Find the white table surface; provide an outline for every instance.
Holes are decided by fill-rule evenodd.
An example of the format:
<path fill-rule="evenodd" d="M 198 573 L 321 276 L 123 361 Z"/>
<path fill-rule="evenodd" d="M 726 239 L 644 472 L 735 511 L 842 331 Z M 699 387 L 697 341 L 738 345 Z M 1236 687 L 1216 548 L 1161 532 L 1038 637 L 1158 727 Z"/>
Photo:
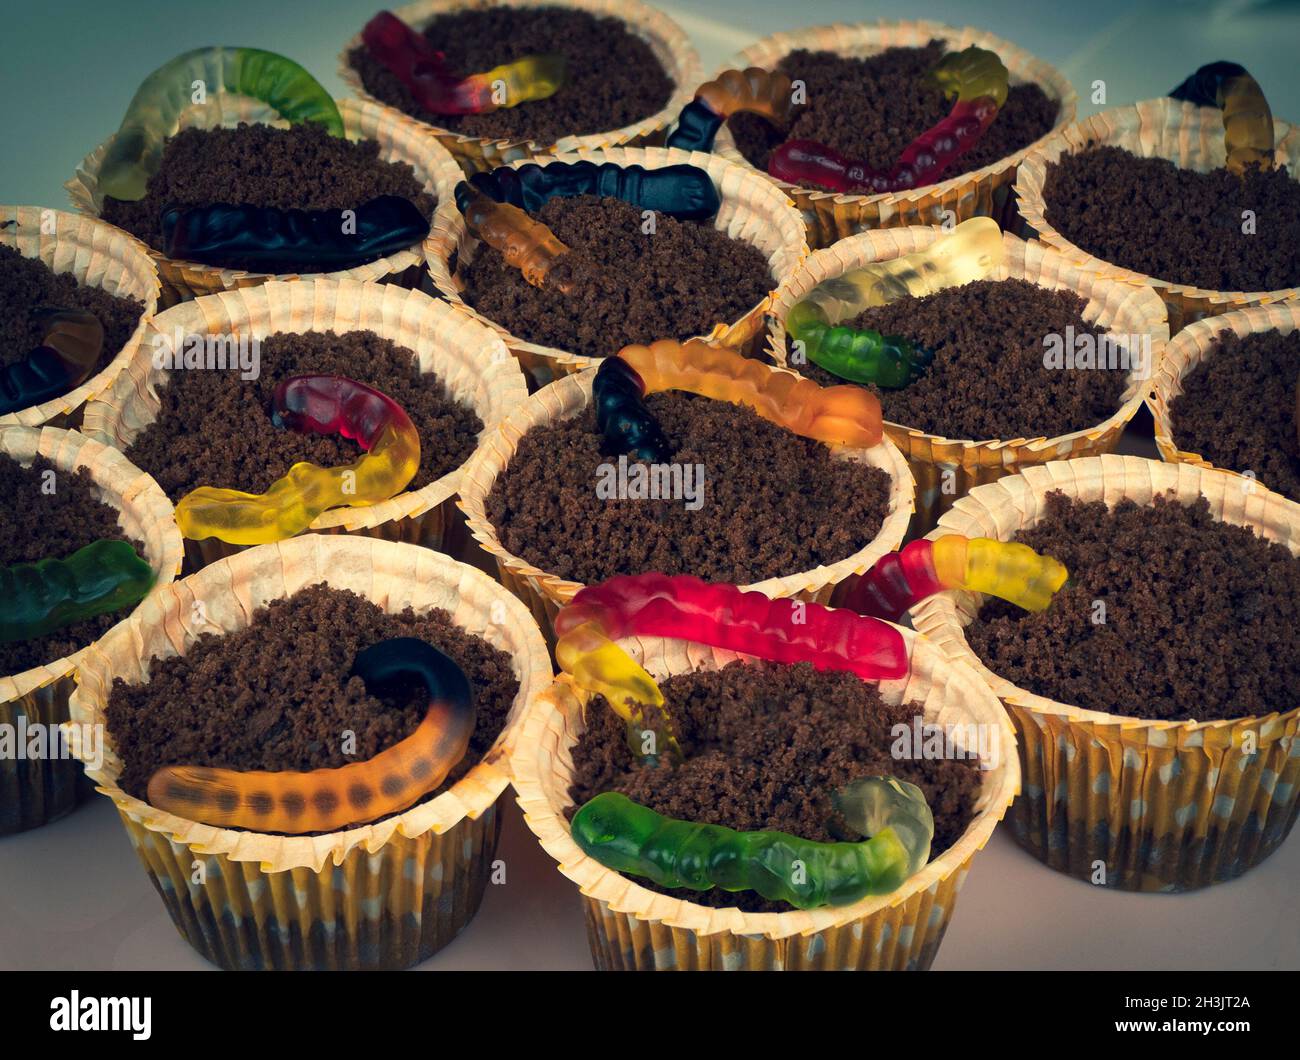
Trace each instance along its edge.
<path fill-rule="evenodd" d="M 334 57 L 377 6 L 332 0 L 278 4 L 228 0 L 218 5 L 127 1 L 111 5 L 87 2 L 11 6 L 4 18 L 5 63 L 0 63 L 0 202 L 66 207 L 62 185 L 84 154 L 114 129 L 139 79 L 172 54 L 208 43 L 248 44 L 284 52 L 306 65 L 331 89 L 342 94 Z M 1300 839 L 1293 838 L 1263 864 L 1237 881 L 1181 896 L 1112 893 L 1051 871 L 1024 853 L 1002 828 L 975 861 L 934 966 L 939 969 L 1300 969 Z M 1277 116 L 1300 119 L 1300 83 L 1295 64 L 1300 8 L 1289 3 L 1093 1 L 1083 4 L 900 2 L 713 0 L 706 4 L 661 4 L 689 31 L 710 71 L 752 40 L 779 29 L 875 17 L 928 18 L 956 25 L 976 24 L 1016 42 L 1059 67 L 1081 92 L 1080 115 L 1095 111 L 1084 91 L 1096 78 L 1105 79 L 1111 104 L 1162 95 L 1203 62 L 1224 58 L 1246 64 L 1265 88 Z M 0 969 L 200 969 L 210 967 L 177 935 L 105 798 L 98 797 L 66 819 L 28 833 L 0 839 Z M 502 846 L 507 882 L 490 886 L 476 920 L 422 969 L 590 969 L 580 898 L 533 839 L 508 796 Z M 1121 445 L 1124 452 L 1155 456 L 1145 416 Z"/>

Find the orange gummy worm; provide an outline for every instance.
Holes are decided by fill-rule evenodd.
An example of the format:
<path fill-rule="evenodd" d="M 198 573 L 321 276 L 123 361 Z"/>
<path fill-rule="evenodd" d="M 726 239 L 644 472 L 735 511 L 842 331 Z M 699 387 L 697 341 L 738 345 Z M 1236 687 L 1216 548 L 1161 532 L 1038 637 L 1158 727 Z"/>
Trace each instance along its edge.
<path fill-rule="evenodd" d="M 510 204 L 500 203 L 465 181 L 457 186 L 457 201 L 469 229 L 485 243 L 502 253 L 508 265 L 520 269 L 528 283 L 541 288 L 559 257 L 569 252 L 569 248 L 556 237 L 547 226 L 533 219 L 523 210 Z M 553 281 L 566 294 L 572 290 L 573 283 Z"/>
<path fill-rule="evenodd" d="M 749 406 L 761 416 L 799 435 L 833 445 L 865 449 L 880 443 L 884 432 L 880 402 L 872 392 L 853 384 L 822 387 L 812 381 L 790 373 L 770 369 L 759 362 L 699 340 L 688 341 L 660 340 L 649 346 L 629 345 L 616 355 L 636 371 L 647 393 L 675 389 Z"/>
<path fill-rule="evenodd" d="M 747 112 L 760 115 L 780 127 L 787 123 L 792 107 L 792 80 L 785 74 L 756 67 L 749 67 L 742 71 L 735 69 L 725 71 L 714 80 L 701 85 L 694 96 L 721 117 L 726 119 L 737 112 Z"/>
<path fill-rule="evenodd" d="M 433 691 L 427 714 L 412 734 L 366 761 L 311 771 L 245 771 L 199 766 L 168 766 L 154 772 L 147 785 L 147 800 L 151 805 L 184 818 L 211 825 L 277 833 L 333 832 L 404 810 L 443 781 L 454 765 L 465 756 L 476 722 L 470 686 L 462 670 L 430 645 L 423 645 L 442 657 L 437 667 L 446 686 Z"/>

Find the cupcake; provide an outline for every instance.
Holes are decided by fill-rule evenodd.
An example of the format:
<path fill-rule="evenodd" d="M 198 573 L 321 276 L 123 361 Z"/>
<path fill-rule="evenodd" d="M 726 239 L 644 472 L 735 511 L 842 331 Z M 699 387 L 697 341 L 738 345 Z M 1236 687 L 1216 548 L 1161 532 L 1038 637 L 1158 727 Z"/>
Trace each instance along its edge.
<path fill-rule="evenodd" d="M 1148 402 L 1154 421 L 1157 446 L 1164 460 L 1236 471 L 1293 501 L 1300 501 L 1300 440 L 1297 428 L 1297 374 L 1300 370 L 1300 305 L 1282 304 L 1250 307 L 1197 321 L 1184 328 L 1170 343 Z"/>
<path fill-rule="evenodd" d="M 392 16 L 407 27 L 387 27 L 412 55 L 427 49 L 441 54 L 449 83 L 476 73 L 504 74 L 502 65 L 538 57 L 560 67 L 554 84 L 519 104 L 442 107 L 461 113 L 439 113 L 429 110 L 430 101 L 414 94 L 383 53 L 367 47 L 364 31 L 351 39 L 340 58 L 340 75 L 362 98 L 396 110 L 428 127 L 469 173 L 535 155 L 661 141 L 663 130 L 687 101 L 701 76 L 699 58 L 684 32 L 662 12 L 633 0 L 613 5 L 605 0 L 552 0 L 545 2 L 470 3 L 465 0 L 423 0 L 396 9 Z"/>
<path fill-rule="evenodd" d="M 0 510 L 0 579 L 5 589 L 0 614 L 0 692 L 0 725 L 13 741 L 13 753 L 0 756 L 0 835 L 36 827 L 69 813 L 80 799 L 80 768 L 68 749 L 82 746 L 90 757 L 100 754 L 94 735 L 79 731 L 60 744 L 58 726 L 67 720 L 74 673 L 88 647 L 168 585 L 180 569 L 181 543 L 166 500 L 154 482 L 119 453 L 77 433 L 58 428 L 0 427 L 0 478 L 6 503 Z"/>
<path fill-rule="evenodd" d="M 1025 789 L 1010 813 L 1014 834 L 1025 848 L 1054 869 L 1101 886 L 1126 890 L 1180 892 L 1235 878 L 1263 860 L 1282 843 L 1295 820 L 1300 761 L 1296 751 L 1300 717 L 1291 694 L 1299 661 L 1292 634 L 1300 591 L 1300 561 L 1295 554 L 1300 508 L 1248 480 L 1221 471 L 1108 455 L 1045 465 L 976 489 L 944 515 L 932 538 L 951 532 L 1020 541 L 1065 563 L 1071 578 L 1045 611 L 1029 615 L 969 592 L 943 592 L 913 609 L 913 625 L 951 659 L 970 663 L 1008 708 L 1016 727 Z"/>
<path fill-rule="evenodd" d="M 759 595 L 761 618 L 702 633 L 710 643 L 653 636 L 638 628 L 615 643 L 662 693 L 661 722 L 670 723 L 679 751 L 671 757 L 660 743 L 654 761 L 640 757 L 645 732 L 633 739 L 605 696 L 589 684 L 580 663 L 532 703 L 511 758 L 514 782 L 526 823 L 583 897 L 593 960 L 598 969 L 681 970 L 926 969 L 933 961 L 967 870 L 1019 788 L 1010 725 L 996 700 L 965 665 L 947 663 L 925 639 L 886 623 L 806 604 L 807 628 L 850 622 L 855 644 L 869 633 L 894 676 L 867 679 L 858 672 L 863 655 L 814 664 L 781 655 L 790 617 Z M 655 838 L 631 843 L 624 833 L 641 816 L 656 821 L 654 836 L 691 832 L 691 859 L 653 850 Z M 884 784 L 901 797 L 886 816 L 864 824 L 844 800 Z M 843 858 L 867 836 L 882 859 L 867 869 L 822 862 L 823 844 L 835 842 Z M 834 635 L 802 634 L 800 651 L 833 651 Z M 743 654 L 711 644 L 760 631 Z M 692 593 L 735 593 L 734 588 L 696 583 Z M 890 831 L 905 849 L 884 855 Z M 732 856 L 709 855 L 712 843 Z"/>
<path fill-rule="evenodd" d="M 1068 80 L 1052 67 L 1005 40 L 971 27 L 958 29 L 931 21 L 881 21 L 871 23 L 841 24 L 773 34 L 746 48 L 726 65 L 734 70 L 755 67 L 783 74 L 804 86 L 788 127 L 780 129 L 752 114 L 736 114 L 718 134 L 715 150 L 724 157 L 767 174 L 771 154 L 780 143 L 793 140 L 817 142 L 877 170 L 888 171 L 912 141 L 944 119 L 953 107 L 927 74 L 944 56 L 975 46 L 995 54 L 1008 73 L 1007 97 L 978 143 L 941 173 L 938 181 L 909 190 L 874 194 L 839 193 L 807 182 L 775 181 L 793 198 L 807 221 L 811 246 L 822 247 L 866 229 L 928 224 L 983 215 L 1004 218 L 1010 206 L 1008 190 L 1026 150 L 1074 119 L 1076 95 Z"/>
<path fill-rule="evenodd" d="M 1016 198 L 1028 231 L 1059 250 L 1069 261 L 1123 282 L 1152 287 L 1168 305 L 1171 335 L 1196 320 L 1246 306 L 1284 300 L 1300 294 L 1300 262 L 1293 234 L 1300 221 L 1300 185 L 1295 181 L 1300 154 L 1294 127 L 1274 120 L 1274 167 L 1236 175 L 1225 168 L 1223 111 L 1165 97 L 1100 112 L 1075 124 L 1032 153 L 1018 171 Z"/>
<path fill-rule="evenodd" d="M 709 219 L 681 219 L 610 196 L 553 196 L 532 217 L 544 224 L 571 250 L 573 291 L 567 294 L 551 286 L 535 287 L 495 249 L 483 245 L 467 228 L 462 215 L 434 234 L 428 264 L 437 293 L 495 328 L 537 384 L 586 368 L 628 344 L 650 342 L 669 336 L 684 340 L 695 336 L 746 350 L 757 347 L 771 292 L 807 253 L 802 221 L 784 194 L 759 178 L 716 157 L 670 150 L 611 148 L 532 160 L 537 165 L 589 163 L 662 170 L 670 166 L 692 166 L 707 172 L 721 205 Z"/>
<path fill-rule="evenodd" d="M 165 304 L 220 291 L 306 275 L 417 285 L 429 234 L 455 209 L 449 194 L 460 172 L 448 154 L 409 122 L 376 105 L 352 101 L 334 102 L 307 72 L 287 58 L 251 49 L 200 49 L 172 59 L 141 86 L 118 132 L 84 159 L 67 187 L 75 207 L 130 233 L 150 247 L 163 279 Z M 258 86 L 278 84 L 267 73 L 255 82 L 240 70 L 281 69 L 294 78 L 278 100 L 288 113 L 237 89 L 274 96 Z M 191 77 L 208 85 L 202 102 L 190 102 Z M 159 112 L 165 125 L 143 124 Z M 165 105 L 144 96 L 150 92 L 164 96 Z M 174 98 L 183 82 L 185 99 Z M 249 55 L 264 65 L 253 67 Z"/>
<path fill-rule="evenodd" d="M 0 206 L 0 302 L 5 332 L 0 343 L 0 425 L 72 427 L 80 423 L 85 402 L 110 386 L 140 346 L 147 323 L 157 308 L 159 282 L 155 265 L 139 242 L 95 220 L 51 209 Z M 73 321 L 85 337 L 61 354 L 47 346 L 59 320 Z"/>
<path fill-rule="evenodd" d="M 338 468 L 361 456 L 359 444 L 336 430 L 316 434 L 276 426 L 277 390 L 290 379 L 307 375 L 341 376 L 374 390 L 399 405 L 418 436 L 418 462 L 404 488 L 387 498 L 353 507 L 341 496 L 342 505 L 320 513 L 309 525 L 316 532 L 352 533 L 443 548 L 455 543 L 452 501 L 460 486 L 463 466 L 481 438 L 526 397 L 524 377 L 498 338 L 463 314 L 415 290 L 319 278 L 311 281 L 275 282 L 179 305 L 156 318 L 148 347 L 108 394 L 88 409 L 86 431 L 144 463 L 175 505 L 202 486 L 261 493 L 305 459 L 321 468 Z M 186 538 L 187 556 L 192 570 L 244 546 L 224 534 Z"/>
<path fill-rule="evenodd" d="M 526 702 L 544 687 L 552 670 L 541 639 L 522 606 L 482 574 L 434 552 L 392 542 L 310 535 L 235 555 L 165 590 L 116 635 L 106 639 L 84 660 L 72 704 L 72 721 L 105 725 L 108 749 L 102 766 L 86 770 L 101 792 L 113 800 L 140 859 L 181 934 L 209 961 L 229 969 L 392 969 L 417 964 L 452 939 L 473 917 L 488 881 L 501 822 L 495 804 L 508 783 L 504 762 Z M 410 777 L 399 769 L 374 789 L 362 808 L 349 790 L 345 805 L 327 798 L 337 777 L 349 783 L 419 739 L 435 712 L 443 709 L 443 750 L 411 759 Z M 378 645 L 394 646 L 438 655 L 460 683 L 442 682 L 435 691 L 397 670 L 389 683 L 362 661 Z M 213 766 L 237 796 L 237 824 L 205 824 L 216 804 L 204 801 L 205 786 L 191 787 L 184 817 L 167 811 L 174 781 L 210 777 Z M 306 769 L 329 769 L 306 809 L 288 799 Z M 420 761 L 444 777 L 421 794 L 388 783 L 416 777 Z M 269 772 L 282 774 L 266 785 L 278 794 L 269 807 L 241 794 Z M 332 817 L 357 817 L 325 832 L 304 831 Z M 461 706 L 468 698 L 475 705 L 469 729 Z M 414 795 L 416 801 L 394 812 L 390 808 Z"/>
<path fill-rule="evenodd" d="M 460 499 L 472 536 L 495 560 L 499 578 L 529 604 L 548 637 L 554 615 L 582 586 L 618 575 L 657 571 L 746 585 L 772 596 L 827 601 L 838 583 L 865 570 L 900 543 L 912 510 L 912 481 L 898 450 L 888 440 L 825 443 L 753 411 L 754 397 L 721 400 L 680 392 L 649 393 L 644 407 L 666 436 L 668 460 L 616 450 L 598 418 L 592 392 L 601 368 L 563 377 L 530 397 L 489 436 L 466 468 Z M 788 392 L 796 376 L 696 342 L 683 347 L 686 361 L 747 365 L 752 379 L 773 391 L 777 408 L 799 410 L 809 399 L 807 391 Z"/>
<path fill-rule="evenodd" d="M 972 488 L 1035 463 L 1112 450 L 1150 389 L 1168 337 L 1163 306 L 1154 295 L 1074 266 L 1057 251 L 1003 233 L 1000 265 L 958 273 L 986 277 L 914 297 L 909 294 L 840 322 L 845 326 L 898 337 L 933 357 L 906 386 L 865 384 L 881 397 L 887 436 L 905 453 L 919 489 L 913 535 L 932 529 L 941 513 Z M 939 228 L 910 228 L 863 233 L 813 254 L 776 295 L 770 317 L 768 355 L 823 385 L 846 381 L 799 352 L 785 326 L 791 310 L 824 283 L 877 263 L 888 264 L 952 237 Z M 960 237 L 998 250 L 990 221 L 969 221 L 960 226 Z"/>

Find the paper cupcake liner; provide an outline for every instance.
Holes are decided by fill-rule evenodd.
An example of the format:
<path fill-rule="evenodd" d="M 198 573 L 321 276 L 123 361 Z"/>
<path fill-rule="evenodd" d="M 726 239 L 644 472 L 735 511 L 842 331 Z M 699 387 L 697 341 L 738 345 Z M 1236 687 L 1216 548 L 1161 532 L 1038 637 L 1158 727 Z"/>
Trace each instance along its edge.
<path fill-rule="evenodd" d="M 1228 333 L 1244 336 L 1276 330 L 1286 335 L 1300 328 L 1300 302 L 1257 306 L 1236 310 L 1189 324 L 1171 340 L 1155 380 L 1155 386 L 1146 401 L 1154 420 L 1155 442 L 1164 461 L 1204 467 L 1214 466 L 1199 454 L 1180 450 L 1175 441 L 1171 407 L 1174 400 L 1183 393 L 1183 379 L 1213 353 L 1222 337 Z M 1222 469 L 1234 473 L 1236 469 Z"/>
<path fill-rule="evenodd" d="M 138 299 L 146 307 L 134 331 L 110 363 L 80 386 L 41 404 L 0 417 L 0 427 L 15 425 L 28 426 L 79 427 L 85 404 L 110 386 L 132 358 L 142 341 L 146 325 L 157 310 L 160 287 L 157 268 L 144 245 L 123 231 L 91 218 L 43 207 L 0 206 L 0 246 L 12 247 L 25 257 L 40 260 L 56 274 L 71 273 L 82 285 L 100 288 L 110 294 Z"/>
<path fill-rule="evenodd" d="M 664 13 L 635 0 L 490 0 L 422 0 L 394 9 L 396 16 L 419 29 L 438 15 L 481 7 L 564 7 L 617 18 L 648 44 L 677 88 L 663 110 L 633 124 L 607 132 L 564 137 L 549 145 L 526 139 L 485 139 L 465 135 L 431 124 L 419 123 L 423 131 L 432 133 L 468 175 L 539 155 L 662 142 L 665 131 L 692 97 L 703 76 L 699 56 L 684 31 Z M 417 120 L 371 97 L 348 61 L 349 54 L 363 42 L 359 31 L 347 44 L 339 57 L 339 77 L 362 99 L 411 121 Z"/>
<path fill-rule="evenodd" d="M 866 898 L 852 905 L 782 913 L 745 913 L 736 908 L 716 909 L 655 893 L 584 854 L 572 839 L 564 814 L 573 773 L 572 749 L 585 728 L 586 695 L 565 675 L 531 702 L 511 759 L 514 787 L 527 824 L 567 878 L 577 884 L 583 896 L 593 960 L 599 969 L 658 970 L 819 970 L 926 969 L 932 963 L 974 855 L 983 848 L 1017 792 L 1021 782 L 1011 725 L 996 699 L 966 664 L 947 662 L 932 644 L 908 630 L 901 630 L 909 651 L 911 671 L 906 678 L 879 682 L 882 697 L 889 703 L 917 702 L 927 724 L 958 727 L 973 724 L 989 727 L 998 750 L 995 768 L 984 771 L 974 819 L 957 842 L 892 894 Z M 629 637 L 618 642 L 657 679 L 698 670 L 715 670 L 746 656 L 681 640 Z"/>
<path fill-rule="evenodd" d="M 740 52 L 719 70 L 755 66 L 772 70 L 787 55 L 796 50 L 829 51 L 842 56 L 865 58 L 895 47 L 923 47 L 933 39 L 942 39 L 954 51 L 973 45 L 995 52 L 1009 71 L 1011 84 L 1034 83 L 1061 105 L 1053 130 L 1032 145 L 990 165 L 912 191 L 868 196 L 809 190 L 774 178 L 753 167 L 739 151 L 725 124 L 716 138 L 715 152 L 774 183 L 793 199 L 805 218 L 812 248 L 827 247 L 841 239 L 869 229 L 890 228 L 942 223 L 949 212 L 958 222 L 976 216 L 994 216 L 1004 228 L 1015 210 L 1009 191 L 1019 165 L 1031 148 L 1043 143 L 1074 120 L 1077 98 L 1071 83 L 1059 71 L 1010 42 L 973 27 L 958 28 L 932 21 L 881 20 L 874 22 L 832 25 L 771 34 Z"/>
<path fill-rule="evenodd" d="M 367 264 L 328 273 L 309 274 L 306 278 L 391 282 L 413 288 L 421 281 L 426 254 L 439 228 L 447 224 L 452 214 L 458 216 L 452 191 L 463 174 L 448 153 L 419 126 L 387 108 L 357 100 L 339 100 L 338 105 L 349 140 L 377 140 L 381 161 L 408 163 L 426 190 L 438 198 L 431 231 L 421 245 L 394 253 Z M 147 253 L 155 260 L 163 283 L 164 306 L 209 294 L 260 285 L 270 279 L 291 280 L 303 278 L 297 274 L 273 275 L 170 259 L 160 252 L 146 246 Z M 211 93 L 206 104 L 188 107 L 180 116 L 179 128 L 232 128 L 242 123 L 262 123 L 285 129 L 289 125 L 263 102 L 233 93 Z M 76 210 L 99 218 L 103 200 L 97 177 L 112 136 L 82 160 L 73 178 L 64 185 Z"/>
<path fill-rule="evenodd" d="M 388 820 L 322 836 L 279 836 L 217 828 L 165 813 L 125 793 L 117 784 L 122 762 L 108 733 L 103 768 L 87 772 L 98 791 L 112 799 L 145 869 L 183 937 L 207 959 L 227 969 L 394 969 L 426 959 L 467 925 L 482 898 L 501 822 L 495 804 L 508 783 L 507 758 L 527 701 L 550 683 L 552 671 L 544 643 L 523 606 L 482 573 L 432 551 L 384 541 L 308 535 L 233 556 L 171 586 L 145 604 L 127 624 L 86 652 L 71 701 L 71 721 L 101 723 L 114 678 L 137 684 L 147 680 L 149 659 L 183 654 L 205 632 L 245 629 L 257 608 L 319 582 L 358 593 L 391 613 L 443 607 L 458 626 L 509 652 L 520 687 L 505 728 L 482 761 L 447 791 Z"/>
<path fill-rule="evenodd" d="M 1222 111 L 1162 97 L 1100 112 L 1073 125 L 1032 151 L 1021 165 L 1015 183 L 1015 195 L 1026 236 L 1036 236 L 1062 252 L 1070 261 L 1119 281 L 1153 288 L 1167 304 L 1172 335 L 1194 321 L 1249 305 L 1270 303 L 1300 296 L 1300 287 L 1264 292 L 1234 292 L 1214 291 L 1152 277 L 1103 261 L 1070 242 L 1047 220 L 1044 193 L 1047 166 L 1066 154 L 1076 154 L 1095 146 L 1117 146 L 1141 157 L 1167 159 L 1182 168 L 1204 173 L 1225 165 Z M 1275 164 L 1286 167 L 1293 178 L 1300 178 L 1300 131 L 1286 122 L 1275 120 Z M 1146 230 L 1150 219 L 1134 217 L 1134 228 Z"/>
<path fill-rule="evenodd" d="M 153 479 L 130 463 L 117 451 L 76 432 L 51 427 L 0 426 L 0 452 L 28 466 L 38 454 L 48 459 L 61 471 L 70 473 L 85 467 L 98 488 L 99 499 L 118 510 L 121 530 L 145 546 L 145 558 L 156 573 L 156 583 L 138 608 L 145 608 L 179 573 L 182 556 L 181 538 L 174 521 L 171 506 Z M 0 836 L 37 827 L 69 813 L 84 795 L 80 764 L 72 758 L 18 759 L 0 755 Z M 0 725 L 16 728 L 24 717 L 28 726 L 54 726 L 68 720 L 68 701 L 73 689 L 73 672 L 90 647 L 11 676 L 0 676 Z"/>
<path fill-rule="evenodd" d="M 278 332 L 336 332 L 367 329 L 417 353 L 421 373 L 436 373 L 453 397 L 474 408 L 484 424 L 484 438 L 528 395 L 523 375 L 499 338 L 461 312 L 422 293 L 386 284 L 364 284 L 356 280 L 318 279 L 287 282 L 276 281 L 187 302 L 159 314 L 150 326 L 149 340 L 110 390 L 86 409 L 85 432 L 106 443 L 125 450 L 162 408 L 158 390 L 167 384 L 170 369 L 154 367 L 155 342 L 171 350 L 175 334 L 246 334 L 259 340 Z M 335 508 L 320 515 L 309 529 L 316 532 L 356 534 L 441 549 L 446 544 L 448 527 L 458 523 L 453 502 L 464 468 L 458 468 L 431 483 L 370 506 Z M 195 570 L 246 548 L 213 538 L 185 542 L 189 570 Z"/>
<path fill-rule="evenodd" d="M 787 196 L 760 177 L 714 155 L 663 148 L 613 148 L 602 150 L 585 149 L 566 154 L 515 162 L 513 169 L 530 161 L 544 166 L 552 162 L 571 163 L 582 159 L 655 169 L 687 163 L 707 170 L 723 202 L 713 222 L 715 229 L 756 246 L 767 258 L 776 283 L 785 281 L 808 252 L 803 222 Z M 473 309 L 462 298 L 463 285 L 456 272 L 472 258 L 479 242 L 469 236 L 462 216 L 457 212 L 450 224 L 436 233 L 428 252 L 428 265 L 434 286 L 440 295 L 498 332 L 537 385 L 599 364 L 600 359 L 526 341 Z M 761 342 L 764 315 L 771 301 L 771 293 L 734 322 L 716 324 L 708 335 L 697 337 L 751 354 Z"/>
<path fill-rule="evenodd" d="M 1024 279 L 1047 289 L 1072 291 L 1088 302 L 1082 316 L 1113 334 L 1151 335 L 1151 376 L 1143 380 L 1136 369 L 1130 373 L 1120 409 L 1097 426 L 1052 438 L 988 440 L 955 440 L 885 421 L 886 434 L 904 454 L 917 484 L 917 504 L 911 534 L 918 537 L 934 527 L 942 513 L 977 485 L 990 482 L 1034 464 L 1112 451 L 1151 389 L 1169 337 L 1163 303 L 1150 292 L 1123 285 L 1072 264 L 1056 250 L 1004 233 L 1005 260 L 994 279 Z M 812 254 L 777 292 L 769 316 L 767 353 L 780 365 L 787 365 L 787 337 L 784 321 L 789 309 L 821 282 L 876 261 L 887 260 L 924 248 L 940 238 L 942 229 L 915 227 L 862 233 Z"/>
<path fill-rule="evenodd" d="M 1005 704 L 1017 728 L 1024 790 L 1009 816 L 1017 841 L 1052 869 L 1115 889 L 1164 892 L 1190 890 L 1237 877 L 1266 858 L 1283 842 L 1296 818 L 1300 788 L 1300 707 L 1282 714 L 1202 722 L 1149 721 L 1083 709 L 1031 694 L 989 671 L 968 646 L 963 633 L 978 612 L 983 596 L 962 591 L 942 593 L 920 604 L 912 613 L 915 628 L 934 642 L 947 658 L 969 664 Z M 930 538 L 948 532 L 1006 540 L 1040 518 L 1048 492 L 1058 490 L 1081 501 L 1130 499 L 1143 506 L 1168 490 L 1185 503 L 1204 494 L 1215 517 L 1300 551 L 1300 506 L 1223 471 L 1122 456 L 1109 455 L 1044 465 L 978 488 L 946 514 Z M 1253 739 L 1257 753 L 1245 753 Z"/>
<path fill-rule="evenodd" d="M 580 413 L 590 402 L 594 368 L 575 375 L 565 376 L 531 396 L 484 441 L 466 466 L 460 501 L 470 534 L 495 561 L 500 581 L 529 605 L 549 643 L 554 641 L 553 620 L 559 609 L 583 587 L 580 583 L 551 574 L 510 553 L 486 513 L 486 500 L 498 475 L 506 469 L 521 439 L 532 427 L 552 424 Z M 775 597 L 794 597 L 828 604 L 837 585 L 871 568 L 880 557 L 901 545 L 913 507 L 913 483 L 906 464 L 896 447 L 887 440 L 872 448 L 838 450 L 836 458 L 864 463 L 888 472 L 891 482 L 888 512 L 878 533 L 867 546 L 834 563 L 753 583 L 745 587 Z"/>

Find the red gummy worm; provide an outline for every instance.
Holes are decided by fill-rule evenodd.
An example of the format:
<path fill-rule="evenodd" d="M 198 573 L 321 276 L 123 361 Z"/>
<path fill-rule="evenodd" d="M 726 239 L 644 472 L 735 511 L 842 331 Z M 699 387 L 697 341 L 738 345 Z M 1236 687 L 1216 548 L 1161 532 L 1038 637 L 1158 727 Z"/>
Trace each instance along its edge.
<path fill-rule="evenodd" d="M 490 97 L 490 85 L 480 77 L 461 78 L 448 69 L 443 54 L 435 50 L 422 34 L 388 11 L 381 11 L 368 22 L 362 31 L 362 39 L 371 55 L 397 77 L 426 111 L 436 114 L 455 115 L 482 113 L 496 109 Z"/>
<path fill-rule="evenodd" d="M 918 602 L 949 587 L 941 581 L 934 564 L 932 540 L 914 540 L 898 552 L 885 555 L 857 581 L 844 600 L 843 606 L 863 615 L 897 622 Z"/>
<path fill-rule="evenodd" d="M 385 394 L 346 377 L 335 375 L 300 375 L 285 379 L 276 388 L 273 398 L 274 421 L 276 425 L 303 432 L 322 434 L 338 434 L 361 445 L 369 452 L 385 427 L 414 429 L 405 410 Z"/>
<path fill-rule="evenodd" d="M 886 623 L 845 610 L 786 598 L 772 599 L 757 591 L 746 592 L 730 584 L 708 583 L 690 575 L 646 574 L 614 577 L 598 585 L 583 588 L 555 619 L 558 637 L 583 622 L 593 621 L 612 639 L 634 634 L 684 639 L 784 663 L 808 662 L 822 670 L 847 670 L 868 681 L 905 677 L 909 669 L 908 652 L 901 633 Z"/>
<path fill-rule="evenodd" d="M 863 162 L 848 159 L 823 143 L 806 140 L 790 140 L 774 150 L 769 159 L 769 174 L 789 183 L 809 182 L 840 193 L 857 194 L 879 194 L 906 190 L 934 183 L 953 162 L 977 143 L 996 117 L 999 108 L 993 97 L 980 97 L 973 100 L 956 102 L 948 116 L 915 139 L 903 152 L 890 171 L 874 171 Z"/>

